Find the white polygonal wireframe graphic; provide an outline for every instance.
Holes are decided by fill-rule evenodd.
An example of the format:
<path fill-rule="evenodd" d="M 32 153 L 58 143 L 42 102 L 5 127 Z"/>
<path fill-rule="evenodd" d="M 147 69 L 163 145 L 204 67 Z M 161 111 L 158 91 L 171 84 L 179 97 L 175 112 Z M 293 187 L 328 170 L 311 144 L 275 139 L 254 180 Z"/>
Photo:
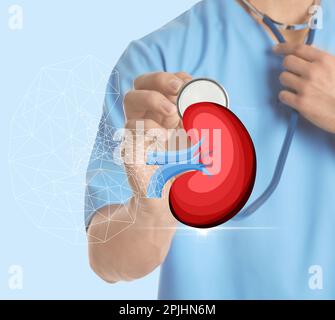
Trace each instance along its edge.
<path fill-rule="evenodd" d="M 72 244 L 87 244 L 87 238 L 84 214 L 85 190 L 89 184 L 94 190 L 94 179 L 98 174 L 105 184 L 95 186 L 100 189 L 85 199 L 88 209 L 95 212 L 101 218 L 99 223 L 103 223 L 106 230 L 105 236 L 96 239 L 89 234 L 89 241 L 100 243 L 109 241 L 133 225 L 136 220 L 136 212 L 145 210 L 138 201 L 142 198 L 146 198 L 146 188 L 151 177 L 157 168 L 153 166 L 137 166 L 127 168 L 128 177 L 117 158 L 115 135 L 121 128 L 112 127 L 110 120 L 117 103 L 120 108 L 121 98 L 119 73 L 115 71 L 111 72 L 111 68 L 90 55 L 61 62 L 41 68 L 22 100 L 12 119 L 10 137 L 8 158 L 11 175 L 13 195 L 21 209 L 32 221 L 36 227 Z M 125 208 L 124 212 L 127 213 L 127 201 L 132 197 L 134 210 L 120 219 L 113 218 L 112 214 L 105 217 L 96 206 L 106 200 L 102 195 L 107 193 L 112 196 L 116 208 Z M 101 117 L 102 108 L 106 105 L 108 99 L 108 112 Z M 87 171 L 90 160 L 99 166 Z M 129 184 L 129 180 L 136 180 L 137 188 L 133 189 Z M 179 226 L 178 229 L 194 232 L 192 228 Z M 115 233 L 111 232 L 110 224 L 116 226 Z M 98 129 L 101 136 L 101 141 L 97 139 Z M 164 190 L 163 199 L 169 195 Z M 158 150 L 164 145 L 157 145 Z M 137 170 L 144 170 L 139 175 Z"/>
<path fill-rule="evenodd" d="M 102 108 L 106 95 L 111 103 L 116 103 L 120 97 L 119 76 L 117 70 L 111 75 L 111 68 L 89 54 L 88 56 L 68 60 L 41 68 L 14 115 L 11 124 L 9 159 L 14 197 L 24 213 L 30 218 L 37 227 L 46 231 L 71 243 L 79 244 L 86 242 L 86 234 L 84 220 L 84 195 L 86 183 L 85 178 L 90 156 L 96 137 L 101 117 Z"/>

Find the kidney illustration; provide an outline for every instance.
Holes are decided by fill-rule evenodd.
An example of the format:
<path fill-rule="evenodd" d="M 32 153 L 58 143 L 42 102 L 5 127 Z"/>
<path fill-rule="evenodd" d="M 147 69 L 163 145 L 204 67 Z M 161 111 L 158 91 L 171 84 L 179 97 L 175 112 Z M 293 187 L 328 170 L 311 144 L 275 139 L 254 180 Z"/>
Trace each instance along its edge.
<path fill-rule="evenodd" d="M 177 177 L 173 183 L 169 195 L 169 202 L 171 211 L 175 218 L 186 225 L 197 228 L 212 228 L 228 221 L 241 211 L 250 197 L 254 186 L 256 175 L 256 155 L 254 145 L 248 131 L 236 115 L 226 107 L 213 102 L 198 102 L 187 107 L 183 114 L 183 125 L 190 138 L 192 147 L 187 150 L 178 151 L 177 161 L 173 163 L 169 162 L 169 154 L 165 152 L 159 153 L 152 153 L 148 155 L 148 164 L 160 166 L 152 178 L 148 188 L 148 198 L 160 198 L 165 183 L 173 177 Z"/>

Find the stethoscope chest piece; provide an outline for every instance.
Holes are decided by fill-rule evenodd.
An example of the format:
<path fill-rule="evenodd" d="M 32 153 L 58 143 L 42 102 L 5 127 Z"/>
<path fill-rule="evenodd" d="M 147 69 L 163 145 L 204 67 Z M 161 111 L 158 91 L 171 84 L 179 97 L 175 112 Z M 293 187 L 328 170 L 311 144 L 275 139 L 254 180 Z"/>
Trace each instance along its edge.
<path fill-rule="evenodd" d="M 226 90 L 220 84 L 213 80 L 205 78 L 198 78 L 200 79 L 195 79 L 187 83 L 181 90 L 177 99 L 177 105 L 180 116 L 183 117 L 185 112 L 188 107 L 196 103 L 203 102 L 210 102 L 218 104 L 224 107 L 229 108 L 229 97 Z"/>

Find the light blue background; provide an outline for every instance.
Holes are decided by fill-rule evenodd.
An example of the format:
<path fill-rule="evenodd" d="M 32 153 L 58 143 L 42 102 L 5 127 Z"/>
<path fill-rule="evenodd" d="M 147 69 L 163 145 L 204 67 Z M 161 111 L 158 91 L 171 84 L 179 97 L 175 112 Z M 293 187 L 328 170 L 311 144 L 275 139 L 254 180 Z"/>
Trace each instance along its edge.
<path fill-rule="evenodd" d="M 129 0 L 59 1 L 0 1 L 0 21 L 1 57 L 0 63 L 1 93 L 0 141 L 1 145 L 1 186 L 0 275 L 0 298 L 13 299 L 131 299 L 155 299 L 157 295 L 158 271 L 146 278 L 137 282 L 112 285 L 105 284 L 93 274 L 88 265 L 86 247 L 69 244 L 36 228 L 15 201 L 12 193 L 7 155 L 9 146 L 9 138 L 10 122 L 24 94 L 41 67 L 76 57 L 91 54 L 112 67 L 129 42 L 142 36 L 158 28 L 193 5 L 197 0 L 178 0 L 168 1 L 146 0 L 139 1 Z M 11 31 L 8 26 L 8 7 L 13 4 L 22 5 L 24 12 L 24 22 L 22 31 Z M 24 273 L 23 290 L 10 290 L 8 286 L 8 268 L 12 265 L 22 265 Z M 101 112 L 101 108 L 96 110 L 98 116 Z"/>

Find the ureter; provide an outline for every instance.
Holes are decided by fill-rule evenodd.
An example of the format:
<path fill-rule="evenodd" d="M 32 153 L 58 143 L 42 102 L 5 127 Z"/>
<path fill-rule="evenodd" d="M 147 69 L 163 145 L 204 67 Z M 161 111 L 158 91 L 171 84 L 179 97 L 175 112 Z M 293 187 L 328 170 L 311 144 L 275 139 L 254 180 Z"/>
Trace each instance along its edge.
<path fill-rule="evenodd" d="M 282 30 L 281 32 L 287 41 L 287 42 L 299 44 L 300 43 L 304 43 L 305 39 L 308 35 L 309 29 L 304 29 L 306 30 Z M 279 42 L 273 33 L 264 23 L 260 17 L 259 17 L 248 8 L 242 1 L 238 0 L 236 0 L 249 15 L 265 30 L 275 44 Z M 313 5 L 320 5 L 321 1 L 322 0 L 315 0 Z M 307 21 L 307 16 L 306 19 Z"/>

